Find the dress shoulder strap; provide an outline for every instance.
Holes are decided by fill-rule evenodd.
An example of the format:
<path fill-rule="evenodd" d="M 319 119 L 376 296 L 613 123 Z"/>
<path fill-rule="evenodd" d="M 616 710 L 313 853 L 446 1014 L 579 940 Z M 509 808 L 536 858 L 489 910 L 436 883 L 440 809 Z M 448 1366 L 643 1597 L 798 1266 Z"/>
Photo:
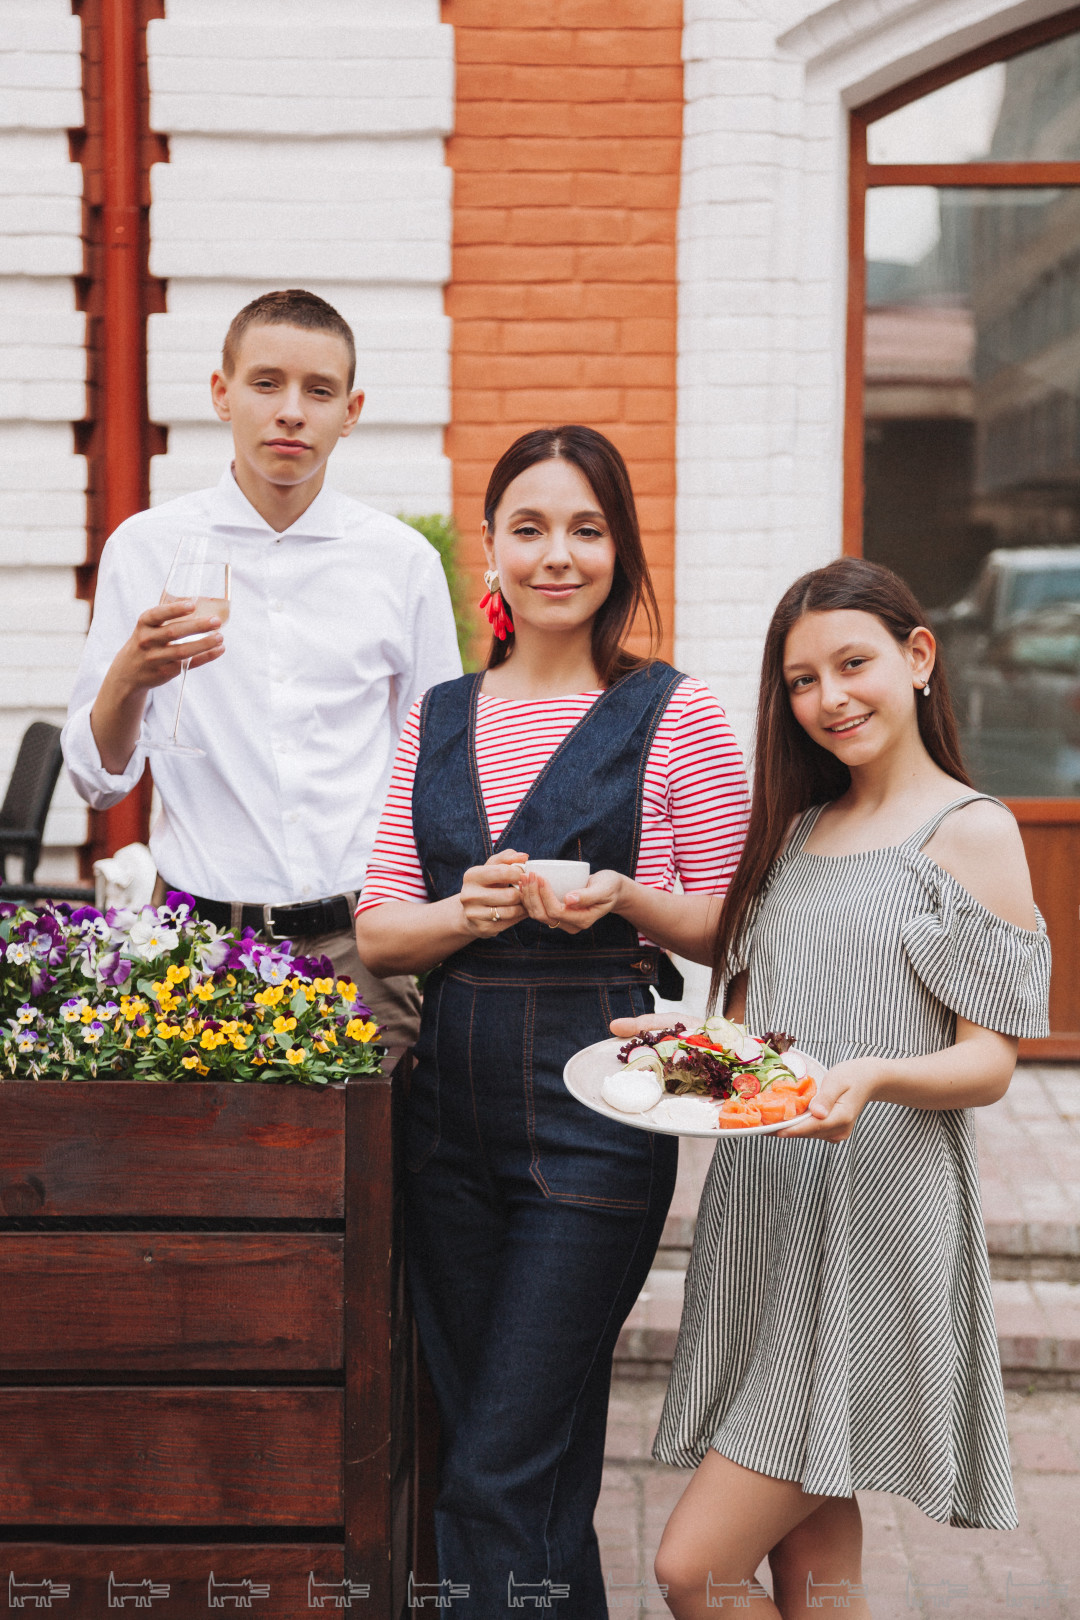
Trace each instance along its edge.
<path fill-rule="evenodd" d="M 785 859 L 798 853 L 810 835 L 820 815 L 827 806 L 824 802 L 805 810 L 796 822 L 787 840 L 780 853 L 780 859 Z"/>
<path fill-rule="evenodd" d="M 1001 805 L 1002 801 L 989 794 L 974 792 L 965 795 L 942 807 L 922 826 L 905 840 L 901 847 L 921 850 L 939 828 L 946 818 L 955 811 L 971 803 L 983 800 Z"/>

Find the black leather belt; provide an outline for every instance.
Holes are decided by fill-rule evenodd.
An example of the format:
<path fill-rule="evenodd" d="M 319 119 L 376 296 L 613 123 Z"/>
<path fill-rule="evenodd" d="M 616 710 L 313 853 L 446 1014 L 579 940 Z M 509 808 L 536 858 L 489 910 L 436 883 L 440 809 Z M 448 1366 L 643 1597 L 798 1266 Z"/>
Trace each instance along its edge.
<path fill-rule="evenodd" d="M 198 916 L 220 928 L 239 933 L 250 927 L 272 939 L 294 939 L 334 933 L 352 932 L 354 896 L 340 894 L 308 903 L 280 905 L 235 904 L 193 895 L 195 910 Z"/>

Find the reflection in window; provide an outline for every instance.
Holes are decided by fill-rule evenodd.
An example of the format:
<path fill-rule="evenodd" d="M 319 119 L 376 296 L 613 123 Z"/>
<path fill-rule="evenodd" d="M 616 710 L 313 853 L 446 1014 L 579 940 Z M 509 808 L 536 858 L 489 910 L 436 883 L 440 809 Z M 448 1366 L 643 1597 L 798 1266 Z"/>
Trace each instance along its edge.
<path fill-rule="evenodd" d="M 879 164 L 992 161 L 1066 161 L 1080 159 L 1080 35 L 1070 35 L 1000 63 L 996 63 L 914 101 L 870 125 L 868 133 L 868 161 Z"/>
<path fill-rule="evenodd" d="M 864 553 L 903 573 L 926 606 L 952 672 L 967 757 L 981 787 L 1007 796 L 1080 794 L 1080 203 L 1080 188 L 946 188 L 915 186 L 869 189 L 866 215 L 865 448 Z M 961 81 L 869 126 L 872 161 L 964 160 L 975 157 L 1060 159 L 1080 157 L 1080 36 L 1071 36 Z"/>

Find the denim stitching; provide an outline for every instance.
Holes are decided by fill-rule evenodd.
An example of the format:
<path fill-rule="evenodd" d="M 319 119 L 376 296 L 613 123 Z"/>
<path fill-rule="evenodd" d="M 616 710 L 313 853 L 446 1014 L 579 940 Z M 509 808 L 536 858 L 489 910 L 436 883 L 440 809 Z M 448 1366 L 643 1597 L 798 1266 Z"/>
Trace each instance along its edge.
<path fill-rule="evenodd" d="M 641 1242 L 651 1203 L 653 1185 L 655 1178 L 655 1145 L 650 1136 L 649 1142 L 650 1162 L 650 1184 L 635 1245 L 627 1259 L 623 1275 L 604 1324 L 598 1336 L 591 1361 L 582 1379 L 570 1416 L 561 1456 L 555 1466 L 547 1517 L 544 1528 L 544 1536 L 549 1568 L 551 1563 L 550 1525 L 556 1491 L 558 1487 L 559 1473 L 569 1445 L 579 1405 L 586 1385 L 594 1367 L 614 1309 Z"/>

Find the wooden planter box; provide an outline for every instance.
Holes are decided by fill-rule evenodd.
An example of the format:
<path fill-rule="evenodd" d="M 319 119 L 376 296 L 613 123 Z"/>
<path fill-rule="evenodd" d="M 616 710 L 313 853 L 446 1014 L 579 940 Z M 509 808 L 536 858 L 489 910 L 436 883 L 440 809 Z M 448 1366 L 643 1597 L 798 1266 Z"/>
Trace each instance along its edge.
<path fill-rule="evenodd" d="M 408 1059 L 393 1070 L 314 1093 L 304 1088 L 216 1083 L 0 1083 L 0 1604 L 88 1618 L 122 1608 L 179 1617 L 238 1611 L 290 1620 L 319 1608 L 396 1620 L 406 1606 L 414 1516 L 412 1331 L 404 1300 L 392 1113 Z"/>

